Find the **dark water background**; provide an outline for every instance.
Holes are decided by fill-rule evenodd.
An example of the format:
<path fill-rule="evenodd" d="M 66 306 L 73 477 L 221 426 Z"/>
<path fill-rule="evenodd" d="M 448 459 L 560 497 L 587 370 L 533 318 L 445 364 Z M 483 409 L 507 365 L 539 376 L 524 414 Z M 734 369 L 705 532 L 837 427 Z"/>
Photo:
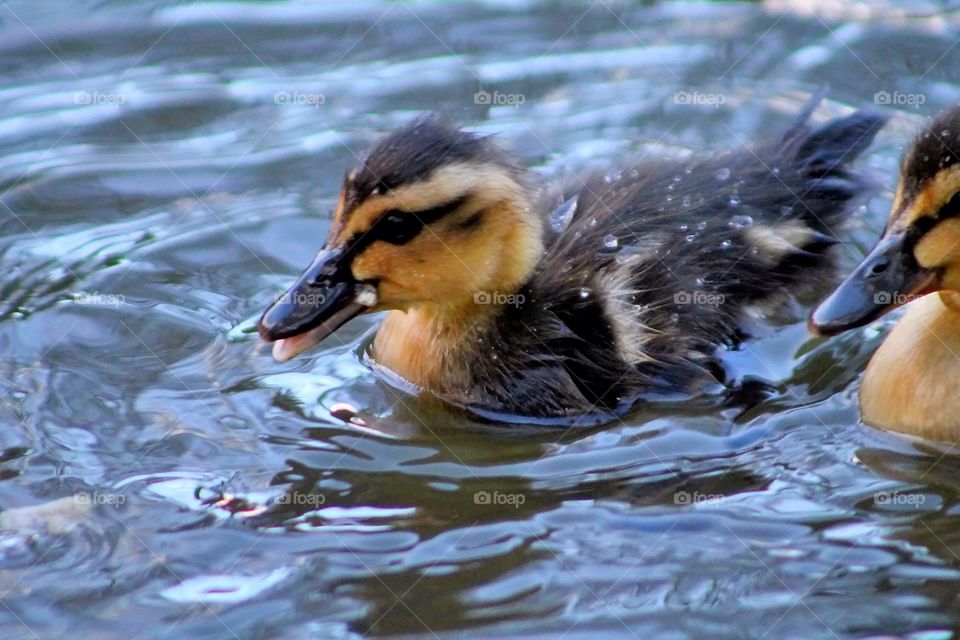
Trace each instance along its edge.
<path fill-rule="evenodd" d="M 781 130 L 813 89 L 831 84 L 819 120 L 877 102 L 895 116 L 861 164 L 885 185 L 858 217 L 844 258 L 851 264 L 876 237 L 889 204 L 899 152 L 923 117 L 960 100 L 960 12 L 926 2 L 627 3 L 623 2 L 185 2 L 20 0 L 0 3 L 0 527 L 0 638 L 354 638 L 366 635 L 427 638 L 856 638 L 893 634 L 920 640 L 947 638 L 960 624 L 960 455 L 949 447 L 889 435 L 857 423 L 857 376 L 893 319 L 828 342 L 808 338 L 799 313 L 729 358 L 731 372 L 765 380 L 774 390 L 745 411 L 694 406 L 638 413 L 618 424 L 576 433 L 475 428 L 378 384 L 357 355 L 373 317 L 356 321 L 316 351 L 285 364 L 274 363 L 251 331 L 257 315 L 308 261 L 323 239 L 342 173 L 377 135 L 423 110 L 441 109 L 480 131 L 499 132 L 528 163 L 546 174 L 630 155 L 725 147 Z M 337 402 L 359 406 L 367 427 L 334 416 Z"/>

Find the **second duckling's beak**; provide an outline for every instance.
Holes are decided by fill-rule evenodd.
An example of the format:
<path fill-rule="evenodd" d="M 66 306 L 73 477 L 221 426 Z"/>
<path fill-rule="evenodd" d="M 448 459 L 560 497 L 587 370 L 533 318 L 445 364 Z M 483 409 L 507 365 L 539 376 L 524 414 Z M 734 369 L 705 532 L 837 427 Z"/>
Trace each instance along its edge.
<path fill-rule="evenodd" d="M 880 241 L 855 269 L 812 314 L 808 323 L 811 331 L 818 335 L 834 335 L 866 324 L 888 312 L 918 297 L 937 290 L 939 275 L 936 271 L 925 269 L 918 264 L 907 241 L 909 235 L 905 232 L 897 231 L 883 237 Z"/>
<path fill-rule="evenodd" d="M 349 263 L 342 249 L 328 249 L 322 251 L 292 286 L 265 311 L 259 323 L 258 330 L 264 340 L 274 343 L 272 354 L 277 361 L 284 362 L 321 342 L 349 320 L 376 305 L 378 296 L 374 285 L 356 280 L 350 271 Z"/>

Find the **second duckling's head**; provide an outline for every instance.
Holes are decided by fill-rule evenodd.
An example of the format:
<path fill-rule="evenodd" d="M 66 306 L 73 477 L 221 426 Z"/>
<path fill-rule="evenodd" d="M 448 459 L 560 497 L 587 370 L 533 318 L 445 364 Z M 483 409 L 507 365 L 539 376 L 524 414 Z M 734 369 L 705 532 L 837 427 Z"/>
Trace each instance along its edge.
<path fill-rule="evenodd" d="M 938 114 L 907 151 L 901 163 L 901 174 L 888 221 L 879 242 L 850 275 L 812 314 L 810 324 L 812 330 L 823 335 L 831 335 L 866 324 L 887 312 L 916 298 L 936 291 L 960 289 L 960 106 Z"/>
<path fill-rule="evenodd" d="M 345 177 L 325 246 L 289 290 L 262 315 L 259 328 L 262 338 L 276 342 L 273 353 L 278 360 L 286 360 L 318 343 L 354 316 L 368 311 L 389 310 L 406 311 L 420 305 L 433 305 L 439 315 L 467 315 L 478 291 L 514 291 L 525 282 L 543 251 L 541 222 L 532 213 L 523 174 L 514 161 L 490 139 L 459 130 L 435 118 L 425 118 L 399 129 L 375 146 Z"/>

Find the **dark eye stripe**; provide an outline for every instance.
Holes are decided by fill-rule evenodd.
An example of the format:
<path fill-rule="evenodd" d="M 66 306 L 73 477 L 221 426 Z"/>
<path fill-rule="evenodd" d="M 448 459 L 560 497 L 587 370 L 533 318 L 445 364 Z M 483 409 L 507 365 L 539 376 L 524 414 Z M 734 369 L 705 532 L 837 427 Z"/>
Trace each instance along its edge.
<path fill-rule="evenodd" d="M 942 219 L 960 216 L 960 191 L 952 196 L 952 198 L 942 207 L 938 213 L 938 217 Z"/>
<path fill-rule="evenodd" d="M 413 212 L 409 212 L 405 215 L 412 215 L 417 217 L 424 225 L 433 223 L 458 209 L 466 202 L 468 196 L 464 196 L 430 209 Z"/>
<path fill-rule="evenodd" d="M 415 238 L 425 226 L 437 221 L 462 207 L 469 196 L 465 196 L 426 210 L 414 211 L 389 210 L 383 213 L 366 232 L 358 233 L 348 240 L 345 257 L 355 255 L 361 252 L 374 242 L 379 240 L 397 245 L 405 244 Z"/>

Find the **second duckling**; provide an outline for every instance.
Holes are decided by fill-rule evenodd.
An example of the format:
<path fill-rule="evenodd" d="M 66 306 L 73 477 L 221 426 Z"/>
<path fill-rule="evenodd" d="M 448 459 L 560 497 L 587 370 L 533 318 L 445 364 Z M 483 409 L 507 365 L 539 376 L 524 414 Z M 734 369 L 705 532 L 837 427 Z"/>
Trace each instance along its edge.
<path fill-rule="evenodd" d="M 810 324 L 814 331 L 826 336 L 859 327 L 908 302 L 906 313 L 875 353 L 866 370 L 860 390 L 860 407 L 863 420 L 872 425 L 935 439 L 960 438 L 960 395 L 955 387 L 960 379 L 960 106 L 935 116 L 904 154 L 892 208 L 880 241 L 853 272 L 812 314 Z"/>

